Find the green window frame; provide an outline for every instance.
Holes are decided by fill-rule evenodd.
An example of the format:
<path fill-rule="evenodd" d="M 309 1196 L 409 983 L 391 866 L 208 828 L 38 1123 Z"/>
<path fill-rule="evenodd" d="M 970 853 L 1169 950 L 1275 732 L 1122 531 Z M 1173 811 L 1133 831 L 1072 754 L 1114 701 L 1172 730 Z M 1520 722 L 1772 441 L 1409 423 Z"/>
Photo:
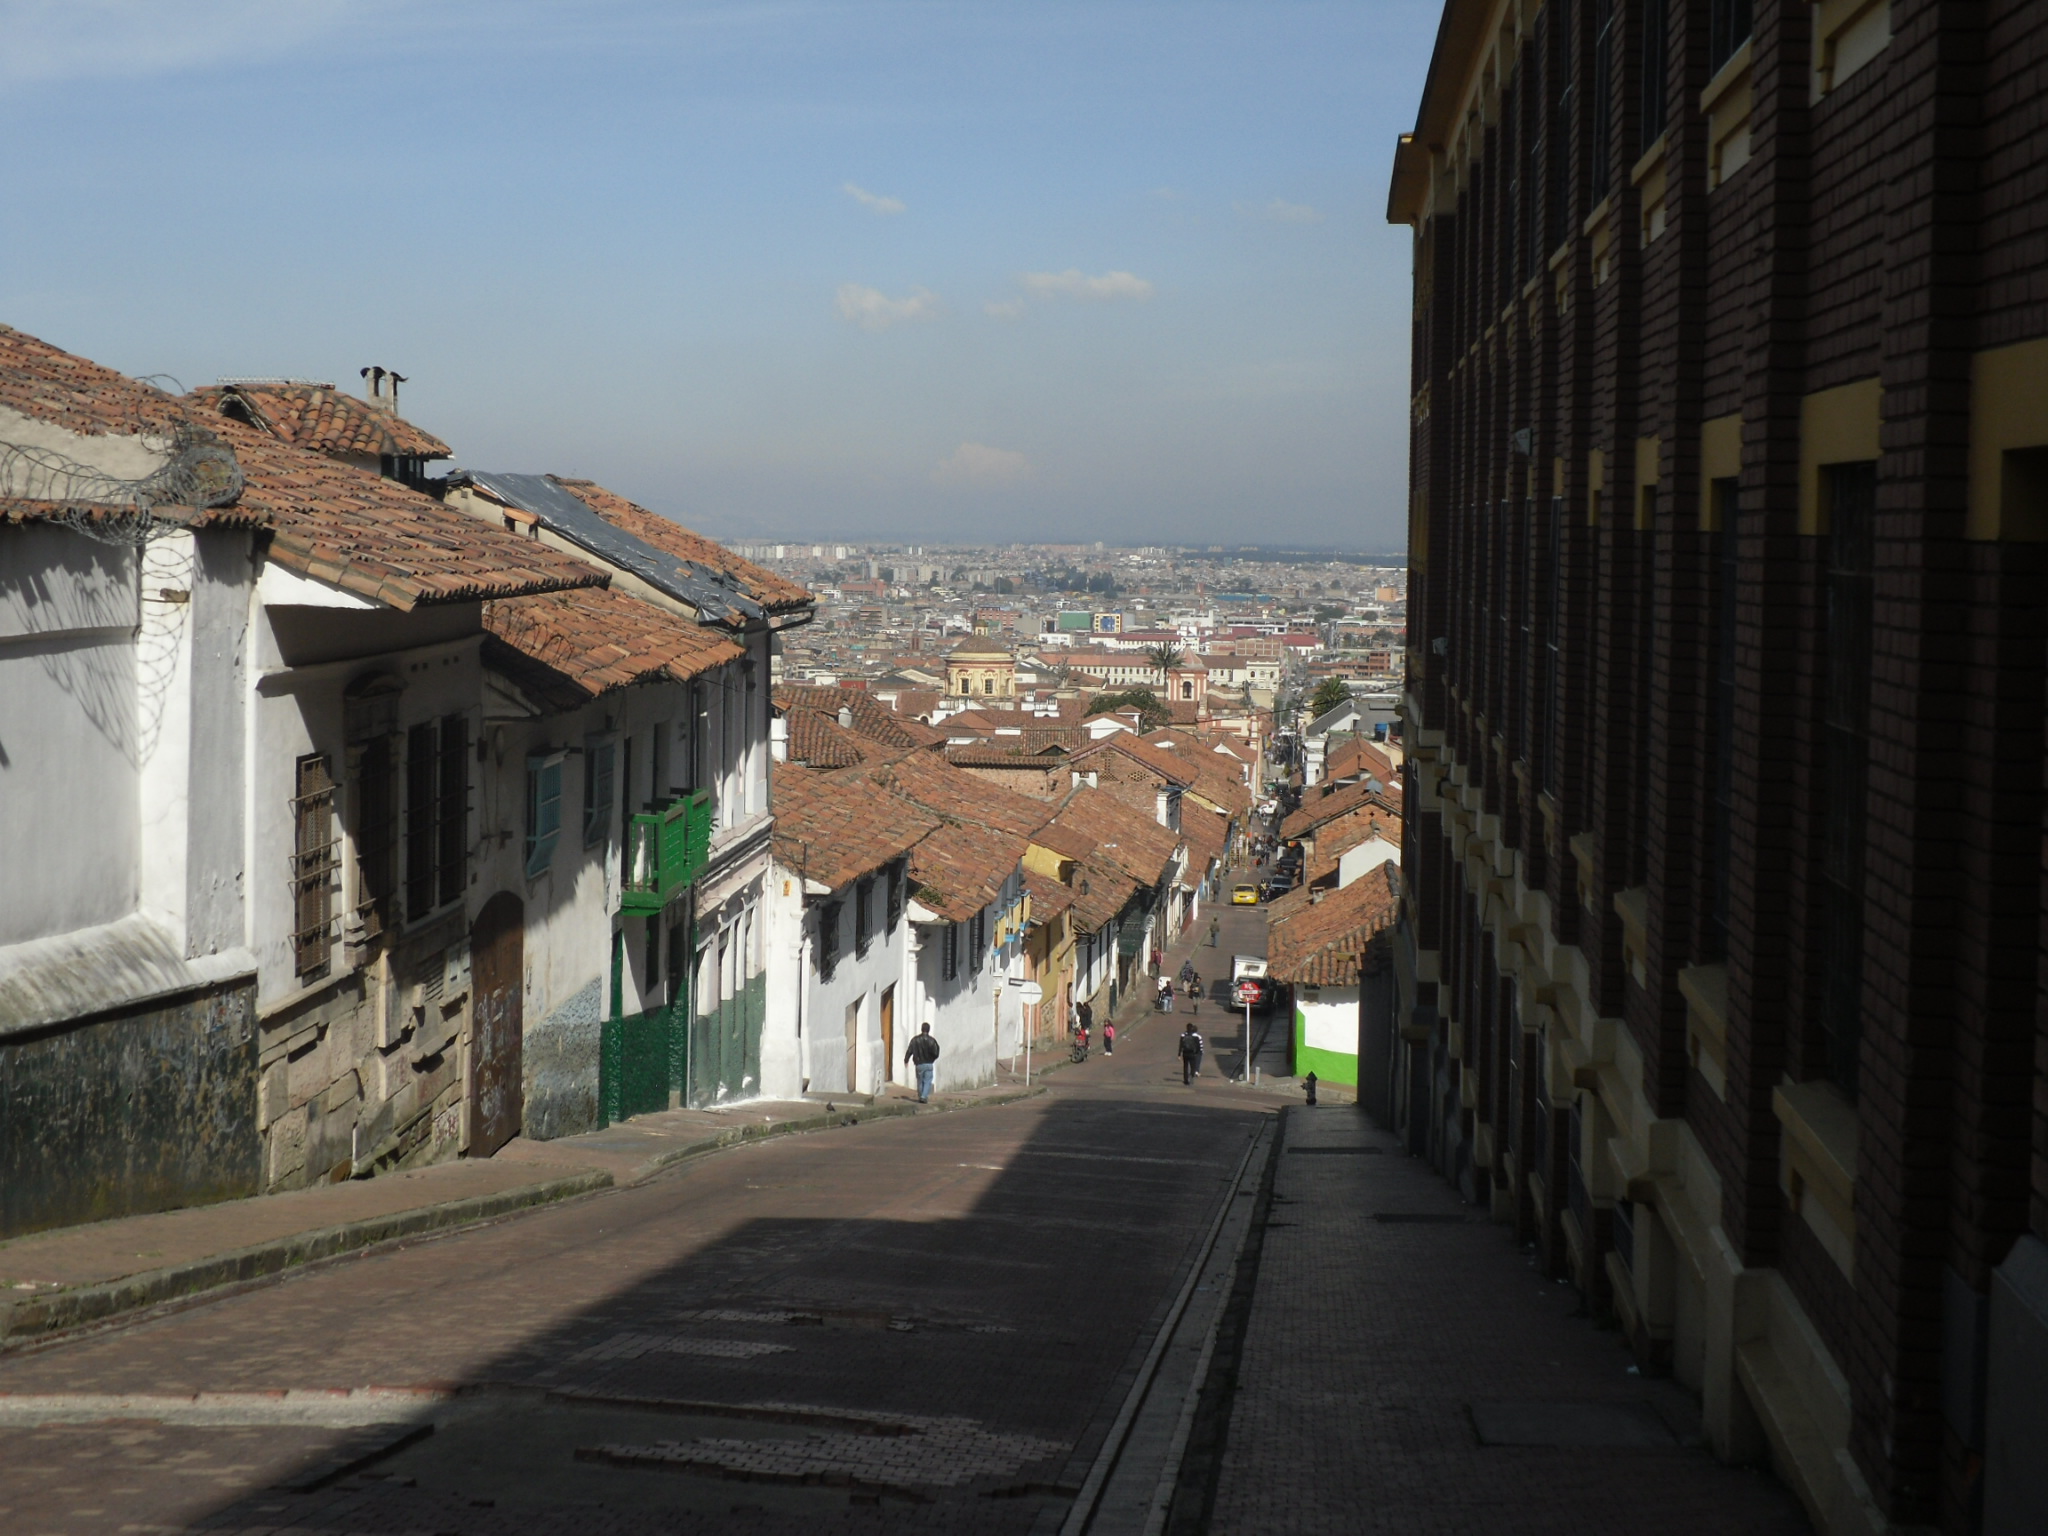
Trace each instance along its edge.
<path fill-rule="evenodd" d="M 561 805 L 564 753 L 531 754 L 527 760 L 527 797 L 525 874 L 530 880 L 547 871 L 552 861 L 561 830 Z"/>

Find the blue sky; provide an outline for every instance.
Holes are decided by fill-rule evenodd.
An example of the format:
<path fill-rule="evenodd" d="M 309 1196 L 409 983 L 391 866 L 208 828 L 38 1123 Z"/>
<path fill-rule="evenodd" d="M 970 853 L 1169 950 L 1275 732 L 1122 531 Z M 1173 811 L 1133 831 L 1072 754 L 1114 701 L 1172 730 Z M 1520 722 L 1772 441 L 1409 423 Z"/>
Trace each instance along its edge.
<path fill-rule="evenodd" d="M 721 535 L 1307 542 L 1380 549 L 1402 542 L 1409 242 L 1383 221 L 1393 137 L 1412 121 L 1439 9 L 1425 0 L 1223 3 L 637 3 L 633 0 L 0 0 L 0 154 L 10 206 L 0 226 L 0 319 L 132 374 L 314 376 L 360 389 L 357 369 L 374 362 L 408 374 L 403 408 L 475 467 L 581 474 Z"/>

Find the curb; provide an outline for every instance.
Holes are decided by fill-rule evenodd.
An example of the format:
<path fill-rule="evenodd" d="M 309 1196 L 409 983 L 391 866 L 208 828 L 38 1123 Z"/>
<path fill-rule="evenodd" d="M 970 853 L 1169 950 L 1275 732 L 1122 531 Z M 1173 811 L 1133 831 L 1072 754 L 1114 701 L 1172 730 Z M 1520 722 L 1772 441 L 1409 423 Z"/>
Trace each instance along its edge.
<path fill-rule="evenodd" d="M 595 1171 L 487 1195 L 447 1202 L 300 1233 L 186 1263 L 47 1295 L 0 1303 L 0 1350 L 51 1334 L 68 1331 L 172 1301 L 282 1273 L 287 1270 L 396 1239 L 443 1231 L 609 1187 L 615 1182 L 609 1172 Z"/>

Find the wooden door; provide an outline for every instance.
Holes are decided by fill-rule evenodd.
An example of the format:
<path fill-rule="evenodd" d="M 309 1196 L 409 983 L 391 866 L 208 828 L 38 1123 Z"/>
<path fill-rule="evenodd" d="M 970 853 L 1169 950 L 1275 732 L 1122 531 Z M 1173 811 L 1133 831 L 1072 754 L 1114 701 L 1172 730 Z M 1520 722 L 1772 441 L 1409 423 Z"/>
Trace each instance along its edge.
<path fill-rule="evenodd" d="M 893 1022 L 895 986 L 892 984 L 884 990 L 881 998 L 879 1021 L 882 1052 L 882 1074 L 885 1079 L 893 1080 L 896 1058 L 893 1046 Z"/>
<path fill-rule="evenodd" d="M 469 1088 L 470 1126 L 469 1156 L 489 1156 L 521 1131 L 523 1120 L 523 902 L 510 892 L 500 892 L 486 904 L 471 930 L 473 1000 Z"/>

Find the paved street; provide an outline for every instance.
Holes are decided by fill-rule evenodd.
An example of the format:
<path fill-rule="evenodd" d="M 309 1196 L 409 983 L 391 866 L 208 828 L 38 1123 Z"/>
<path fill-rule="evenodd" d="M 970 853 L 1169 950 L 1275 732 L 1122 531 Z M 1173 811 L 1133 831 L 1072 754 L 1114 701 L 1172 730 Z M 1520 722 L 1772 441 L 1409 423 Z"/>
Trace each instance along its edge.
<path fill-rule="evenodd" d="M 1046 1533 L 1069 1529 L 1078 1494 L 1097 1536 L 1153 1530 L 1502 1532 L 1636 1529 L 1652 1507 L 1661 1530 L 1793 1533 L 1806 1528 L 1794 1504 L 1766 1475 L 1722 1468 L 1690 1444 L 1686 1395 L 1628 1374 L 1626 1354 L 1447 1188 L 1344 1106 L 1288 1110 L 1280 1143 L 1261 1132 L 1297 1094 L 1238 1085 L 1239 1025 L 1204 1009 L 1211 1069 L 1185 1088 L 1171 1054 L 1179 1022 L 1135 1009 L 1115 1054 L 1050 1072 L 1040 1096 L 968 1112 L 910 1117 L 736 1148 L 618 1188 L 443 1237 L 373 1250 L 128 1326 L 0 1356 L 0 1529 L 27 1536 L 202 1530 L 392 1533 L 940 1531 Z M 1220 946 L 1193 951 L 1206 978 L 1263 944 L 1263 912 L 1225 911 Z"/>

